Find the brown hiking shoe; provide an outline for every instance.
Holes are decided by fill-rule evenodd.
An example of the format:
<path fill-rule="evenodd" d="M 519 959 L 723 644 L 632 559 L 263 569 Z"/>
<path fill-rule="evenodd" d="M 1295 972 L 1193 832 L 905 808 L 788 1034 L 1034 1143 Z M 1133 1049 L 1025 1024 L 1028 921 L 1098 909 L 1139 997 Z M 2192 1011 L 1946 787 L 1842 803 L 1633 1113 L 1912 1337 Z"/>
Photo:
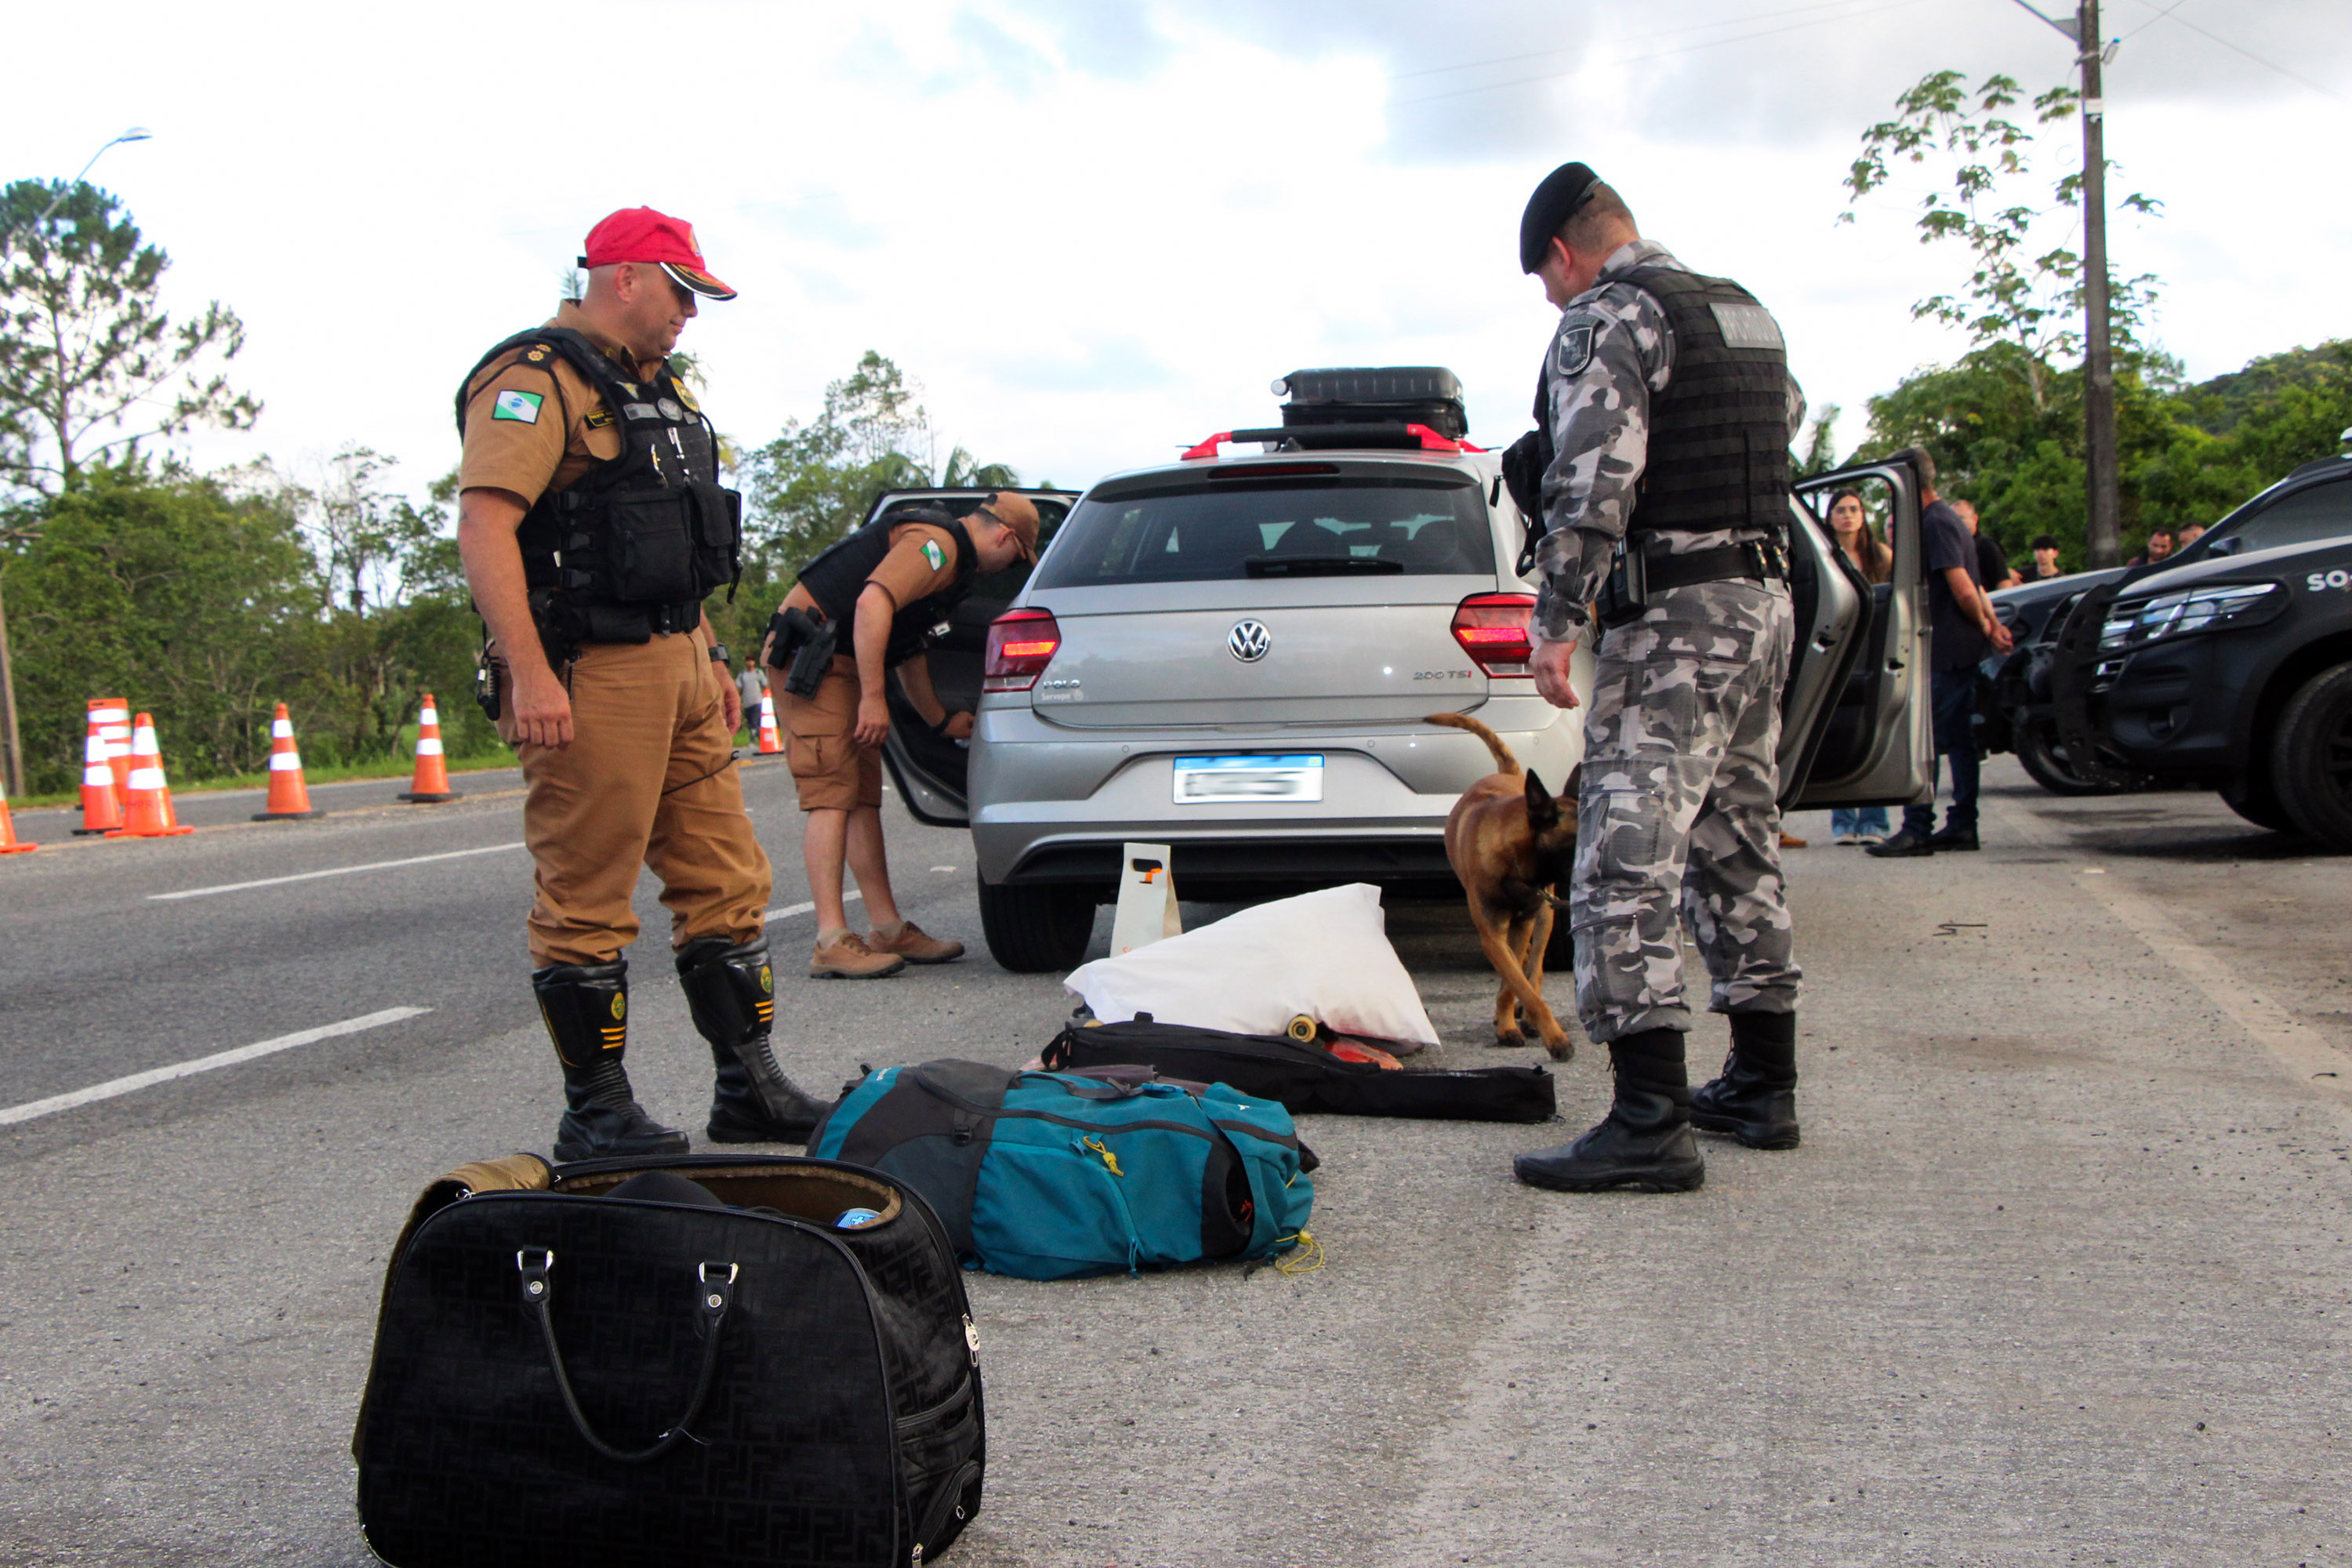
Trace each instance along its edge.
<path fill-rule="evenodd" d="M 896 954 L 913 963 L 925 964 L 946 963 L 961 957 L 966 950 L 961 942 L 936 939 L 924 932 L 913 921 L 902 920 L 890 928 L 877 928 L 866 937 L 867 945 L 877 952 Z"/>
<path fill-rule="evenodd" d="M 894 974 L 904 969 L 906 960 L 895 953 L 876 952 L 858 934 L 845 931 L 825 941 L 822 936 L 814 952 L 809 972 L 813 977 L 877 978 Z"/>

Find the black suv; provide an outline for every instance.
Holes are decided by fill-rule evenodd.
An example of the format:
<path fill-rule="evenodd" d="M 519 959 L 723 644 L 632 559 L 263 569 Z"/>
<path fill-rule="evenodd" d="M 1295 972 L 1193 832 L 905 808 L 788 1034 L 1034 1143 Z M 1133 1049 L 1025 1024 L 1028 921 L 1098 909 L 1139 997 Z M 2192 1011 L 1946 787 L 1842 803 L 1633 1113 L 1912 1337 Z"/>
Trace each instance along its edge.
<path fill-rule="evenodd" d="M 2029 682 L 2021 706 L 2012 682 L 2008 714 L 2022 736 L 2029 722 L 2052 726 L 2067 772 L 2095 784 L 2126 782 L 2132 774 L 2215 787 L 2241 816 L 2263 827 L 2302 834 L 2336 849 L 2352 850 L 2352 454 L 2305 464 L 2238 509 L 2189 550 L 2157 564 L 2077 581 L 2087 584 L 2043 637 L 2046 704 L 2036 709 Z"/>

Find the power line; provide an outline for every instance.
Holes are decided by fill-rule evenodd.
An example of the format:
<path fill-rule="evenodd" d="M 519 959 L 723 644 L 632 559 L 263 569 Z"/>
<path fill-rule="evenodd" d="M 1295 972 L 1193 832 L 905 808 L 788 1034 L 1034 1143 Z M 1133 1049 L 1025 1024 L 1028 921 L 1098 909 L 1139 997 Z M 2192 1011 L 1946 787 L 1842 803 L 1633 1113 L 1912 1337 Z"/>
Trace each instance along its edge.
<path fill-rule="evenodd" d="M 1887 0 L 1881 4 L 1808 21 L 1610 60 L 1609 65 L 1623 65 L 1678 55 L 1709 47 L 1747 41 L 1832 23 L 1849 21 L 1922 3 L 1926 0 Z M 1468 95 L 1558 79 L 1576 74 L 1574 70 L 1550 72 L 1398 101 L 1391 107 L 1402 108 L 1435 102 Z"/>
<path fill-rule="evenodd" d="M 2331 98 L 2342 99 L 2343 94 L 2255 54 L 2173 13 L 2180 7 L 2177 4 L 2173 8 L 2163 13 L 2156 20 L 2168 19 L 2263 67 Z M 2148 0 L 2138 0 L 2142 5 L 2153 8 Z"/>

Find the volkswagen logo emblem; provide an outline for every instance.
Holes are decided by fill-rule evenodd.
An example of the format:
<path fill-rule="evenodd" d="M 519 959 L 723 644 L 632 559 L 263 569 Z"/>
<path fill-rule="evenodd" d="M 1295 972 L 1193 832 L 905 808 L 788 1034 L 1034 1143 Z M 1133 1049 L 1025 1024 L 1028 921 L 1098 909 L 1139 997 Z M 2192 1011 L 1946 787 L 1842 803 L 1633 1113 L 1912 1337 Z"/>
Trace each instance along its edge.
<path fill-rule="evenodd" d="M 1243 662 L 1256 662 L 1265 656 L 1270 647 L 1270 634 L 1262 623 L 1254 619 L 1245 619 L 1236 624 L 1228 634 L 1225 644 L 1233 657 Z"/>

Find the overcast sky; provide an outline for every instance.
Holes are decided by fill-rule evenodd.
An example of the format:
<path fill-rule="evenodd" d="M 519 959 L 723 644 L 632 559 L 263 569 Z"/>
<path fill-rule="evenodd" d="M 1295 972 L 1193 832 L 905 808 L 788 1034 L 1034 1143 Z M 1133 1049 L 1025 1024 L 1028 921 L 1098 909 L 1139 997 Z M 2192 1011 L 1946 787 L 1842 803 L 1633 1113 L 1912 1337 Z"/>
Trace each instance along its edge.
<path fill-rule="evenodd" d="M 2008 71 L 2032 91 L 2066 79 L 2070 47 L 2010 0 L 1675 0 L 1430 5 L 1424 0 L 993 0 L 974 4 L 416 4 L 382 7 L 97 4 L 12 12 L 11 53 L 54 68 L 16 72 L 0 108 L 0 175 L 63 177 L 126 125 L 152 127 L 153 140 L 110 150 L 93 173 L 173 257 L 166 295 L 182 308 L 216 297 L 243 315 L 250 339 L 232 374 L 268 405 L 256 432 L 196 444 L 205 463 L 268 455 L 299 471 L 355 439 L 398 458 L 415 488 L 455 464 L 449 403 L 457 378 L 493 341 L 547 318 L 587 227 L 611 208 L 646 203 L 692 221 L 714 271 L 742 291 L 688 327 L 719 427 L 748 447 L 818 408 L 824 385 L 876 348 L 919 380 L 940 439 L 1066 486 L 1170 457 L 1205 433 L 1273 418 L 1272 377 L 1302 365 L 1443 363 L 1465 378 L 1475 438 L 1499 446 L 1520 431 L 1553 314 L 1513 254 L 1525 195 L 1553 164 L 1580 157 L 1622 190 L 1645 229 L 1696 268 L 1739 279 L 1776 311 L 1813 405 L 1844 405 L 1841 450 L 1862 437 L 1864 399 L 1965 345 L 1907 317 L 1910 301 L 1959 282 L 1962 258 L 1914 242 L 1911 182 L 1835 226 L 1859 133 L 1927 70 Z M 2352 6 L 2328 0 L 2109 0 L 2108 141 L 2121 188 L 2160 197 L 2164 217 L 2115 221 L 2116 267 L 2166 280 L 2155 335 L 2200 378 L 2292 345 L 2352 334 L 2352 206 L 2341 195 L 2352 73 Z M 2071 122 L 2050 138 L 2053 177 L 2080 146 Z"/>

